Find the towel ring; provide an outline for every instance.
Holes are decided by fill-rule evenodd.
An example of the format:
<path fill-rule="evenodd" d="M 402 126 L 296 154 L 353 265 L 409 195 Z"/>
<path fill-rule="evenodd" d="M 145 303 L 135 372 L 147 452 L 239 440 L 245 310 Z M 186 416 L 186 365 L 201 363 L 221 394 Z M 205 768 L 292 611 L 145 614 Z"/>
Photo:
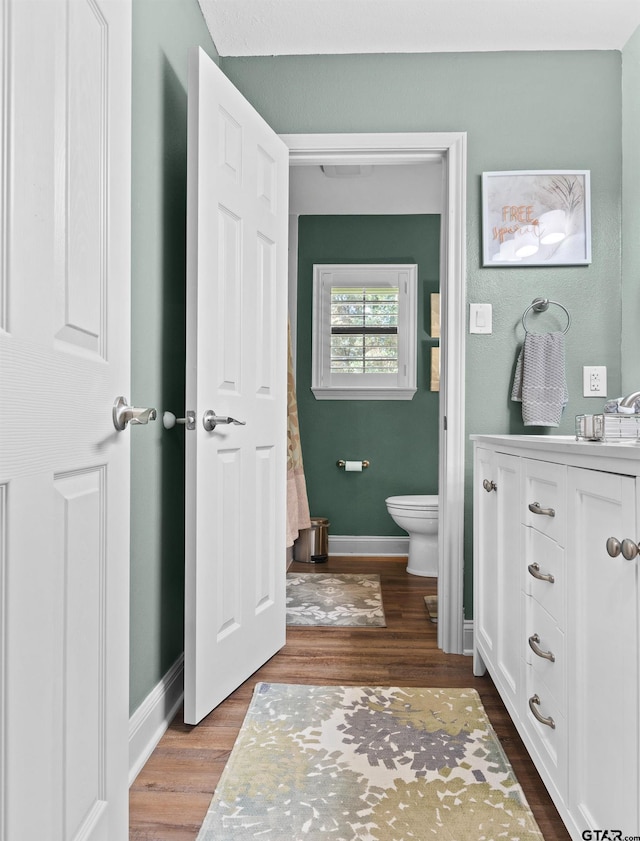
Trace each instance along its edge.
<path fill-rule="evenodd" d="M 527 316 L 532 309 L 536 312 L 544 312 L 548 309 L 549 304 L 553 304 L 561 308 L 567 316 L 567 323 L 566 328 L 562 331 L 564 335 L 569 331 L 571 324 L 571 317 L 567 308 L 558 302 L 544 298 L 536 298 L 524 312 L 522 318 L 522 324 L 526 334 L 530 332 L 527 330 L 526 321 Z"/>

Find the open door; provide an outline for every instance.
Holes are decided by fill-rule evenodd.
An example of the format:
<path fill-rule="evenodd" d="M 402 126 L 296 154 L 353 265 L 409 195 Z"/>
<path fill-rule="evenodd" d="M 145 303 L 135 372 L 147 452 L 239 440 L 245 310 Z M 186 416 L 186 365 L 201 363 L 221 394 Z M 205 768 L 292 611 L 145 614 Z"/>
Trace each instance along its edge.
<path fill-rule="evenodd" d="M 7 841 L 125 840 L 128 822 L 129 496 L 131 430 L 115 431 L 112 412 L 117 396 L 130 396 L 130 291 L 131 3 L 106 0 L 5 0 L 0 9 L 1 172 L 0 257 L 0 840 Z"/>
<path fill-rule="evenodd" d="M 186 405 L 191 422 L 186 427 L 185 723 L 196 724 L 285 644 L 286 357 L 288 170 L 288 148 L 200 48 L 191 55 L 189 82 L 189 115 Z"/>

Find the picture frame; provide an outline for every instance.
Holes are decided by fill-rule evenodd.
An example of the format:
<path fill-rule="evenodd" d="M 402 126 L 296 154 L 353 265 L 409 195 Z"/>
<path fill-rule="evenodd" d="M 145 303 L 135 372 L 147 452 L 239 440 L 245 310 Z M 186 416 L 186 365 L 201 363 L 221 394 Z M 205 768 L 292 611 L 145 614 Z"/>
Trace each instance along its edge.
<path fill-rule="evenodd" d="M 511 171 L 483 172 L 482 177 L 482 199 L 483 267 L 562 266 L 589 265 L 591 259 L 590 170 L 519 170 Z"/>

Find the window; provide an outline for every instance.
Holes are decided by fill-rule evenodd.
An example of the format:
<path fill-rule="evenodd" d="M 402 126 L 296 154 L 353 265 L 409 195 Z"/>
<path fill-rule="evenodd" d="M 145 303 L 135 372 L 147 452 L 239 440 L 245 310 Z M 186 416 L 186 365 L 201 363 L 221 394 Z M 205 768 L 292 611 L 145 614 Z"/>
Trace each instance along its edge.
<path fill-rule="evenodd" d="M 416 392 L 416 319 L 417 265 L 342 265 L 314 265 L 314 272 L 312 389 L 317 399 L 411 399 Z"/>

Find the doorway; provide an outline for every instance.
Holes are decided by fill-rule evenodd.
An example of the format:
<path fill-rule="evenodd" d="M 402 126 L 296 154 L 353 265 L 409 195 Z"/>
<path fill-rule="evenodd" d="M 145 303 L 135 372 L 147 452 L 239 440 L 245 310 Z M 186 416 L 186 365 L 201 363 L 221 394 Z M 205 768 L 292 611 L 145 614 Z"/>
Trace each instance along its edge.
<path fill-rule="evenodd" d="M 464 415 L 465 285 L 466 177 L 466 133 L 404 133 L 400 134 L 333 134 L 281 135 L 289 150 L 291 166 L 352 165 L 390 165 L 417 164 L 439 158 L 442 162 L 442 195 L 440 280 L 442 348 L 441 353 L 439 428 L 439 533 L 438 592 L 439 604 L 438 645 L 445 653 L 463 653 L 463 585 L 464 472 L 465 430 Z M 290 261 L 296 259 L 293 254 L 298 248 L 291 248 Z"/>

